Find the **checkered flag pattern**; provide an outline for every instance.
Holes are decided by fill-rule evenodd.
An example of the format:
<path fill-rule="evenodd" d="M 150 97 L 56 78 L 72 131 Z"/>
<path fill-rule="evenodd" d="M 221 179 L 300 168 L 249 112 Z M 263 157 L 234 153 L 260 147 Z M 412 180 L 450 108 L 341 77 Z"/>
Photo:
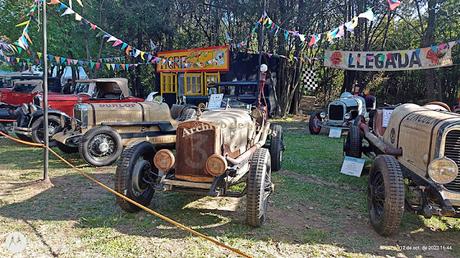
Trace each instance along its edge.
<path fill-rule="evenodd" d="M 304 68 L 302 76 L 303 87 L 306 91 L 311 92 L 315 91 L 318 87 L 318 78 L 316 70 L 312 68 Z"/>

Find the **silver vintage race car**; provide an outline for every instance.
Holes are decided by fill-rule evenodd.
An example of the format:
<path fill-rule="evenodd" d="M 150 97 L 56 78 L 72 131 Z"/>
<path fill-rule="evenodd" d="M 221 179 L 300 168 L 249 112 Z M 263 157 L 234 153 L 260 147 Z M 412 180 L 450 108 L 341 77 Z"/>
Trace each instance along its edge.
<path fill-rule="evenodd" d="M 322 111 L 310 116 L 309 123 L 309 129 L 310 133 L 315 135 L 320 133 L 322 127 L 336 127 L 344 129 L 348 129 L 353 122 L 356 117 L 360 116 L 368 117 L 368 113 L 366 107 L 366 102 L 364 98 L 360 96 L 355 96 L 348 92 L 341 93 L 340 99 L 335 100 L 328 105 L 327 111 Z"/>

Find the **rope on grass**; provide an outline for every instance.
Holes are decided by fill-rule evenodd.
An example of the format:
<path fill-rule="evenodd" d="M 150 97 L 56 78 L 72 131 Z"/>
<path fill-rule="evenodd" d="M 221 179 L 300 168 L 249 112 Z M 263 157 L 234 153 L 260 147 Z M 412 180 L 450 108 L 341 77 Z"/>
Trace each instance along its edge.
<path fill-rule="evenodd" d="M 71 163 L 55 152 L 55 151 L 48 147 L 49 151 L 60 160 L 78 172 L 83 176 L 93 182 L 97 184 L 107 191 L 128 202 L 159 218 L 162 220 L 174 225 L 175 226 L 196 236 L 200 237 L 209 241 L 213 243 L 234 253 L 243 257 L 251 257 L 251 256 L 236 248 L 227 245 L 215 239 L 197 231 L 178 222 L 149 208 L 144 206 L 107 186 Z M 1 135 L 14 142 L 34 147 L 41 148 L 45 148 L 44 144 L 33 143 L 21 140 L 13 137 L 0 131 L 0 135 Z"/>

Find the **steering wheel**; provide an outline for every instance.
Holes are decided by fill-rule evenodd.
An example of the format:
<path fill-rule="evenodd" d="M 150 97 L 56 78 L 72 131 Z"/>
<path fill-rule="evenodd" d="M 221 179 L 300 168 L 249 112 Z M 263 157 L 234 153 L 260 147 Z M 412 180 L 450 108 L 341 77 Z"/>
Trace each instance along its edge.
<path fill-rule="evenodd" d="M 425 105 L 436 105 L 441 107 L 445 109 L 449 112 L 452 112 L 451 108 L 445 103 L 444 102 L 436 101 L 432 101 L 434 102 L 430 102 Z"/>

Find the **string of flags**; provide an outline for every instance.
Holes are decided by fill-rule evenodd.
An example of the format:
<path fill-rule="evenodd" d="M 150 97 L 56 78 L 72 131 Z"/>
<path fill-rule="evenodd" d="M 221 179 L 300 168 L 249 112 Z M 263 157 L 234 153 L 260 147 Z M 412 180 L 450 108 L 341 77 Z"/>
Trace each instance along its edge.
<path fill-rule="evenodd" d="M 83 17 L 73 9 L 65 4 L 58 0 L 50 0 L 49 5 L 58 5 L 57 11 L 61 13 L 61 17 L 71 15 L 75 15 L 75 20 L 89 27 L 90 30 L 94 31 L 98 31 L 96 37 L 101 37 L 108 43 L 113 47 L 125 52 L 124 53 L 128 56 L 135 58 L 140 58 L 143 63 L 160 64 L 164 65 L 169 64 L 170 66 L 175 65 L 186 68 L 196 67 L 199 68 L 205 67 L 210 65 L 218 63 L 220 57 L 218 56 L 213 59 L 203 63 L 201 62 L 194 62 L 196 63 L 187 62 L 187 57 L 184 57 L 183 60 L 170 60 L 156 56 L 155 54 L 149 51 L 144 51 L 134 47 L 121 39 L 116 37 L 104 30 L 99 26 Z M 151 48 L 155 49 L 157 47 L 150 43 Z"/>
<path fill-rule="evenodd" d="M 273 34 L 276 36 L 280 33 L 285 37 L 286 41 L 291 37 L 295 37 L 299 39 L 302 43 L 306 43 L 308 40 L 308 46 L 311 47 L 315 45 L 323 38 L 327 40 L 332 43 L 336 39 L 340 38 L 344 36 L 346 31 L 353 33 L 359 22 L 359 19 L 365 19 L 372 22 L 375 21 L 376 17 L 373 10 L 373 6 L 364 12 L 359 14 L 351 19 L 351 20 L 344 23 L 335 28 L 325 32 L 314 34 L 309 35 L 300 33 L 299 31 L 285 29 L 277 24 L 269 17 L 265 12 L 259 20 L 257 24 L 261 24 Z M 390 11 L 394 10 L 400 5 L 400 1 L 396 0 L 385 0 L 388 2 Z"/>

